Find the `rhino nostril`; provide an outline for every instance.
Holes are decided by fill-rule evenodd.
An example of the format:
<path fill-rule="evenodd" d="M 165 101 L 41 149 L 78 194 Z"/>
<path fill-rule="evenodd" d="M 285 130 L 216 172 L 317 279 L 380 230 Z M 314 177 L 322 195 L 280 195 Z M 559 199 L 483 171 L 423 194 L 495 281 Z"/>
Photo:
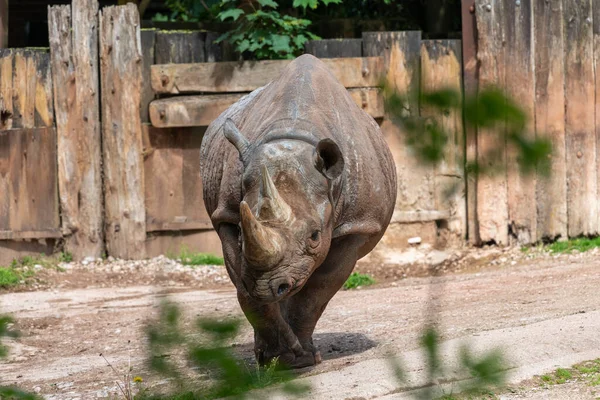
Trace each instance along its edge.
<path fill-rule="evenodd" d="M 290 285 L 286 283 L 279 285 L 277 293 L 279 297 L 280 296 L 281 296 L 288 292 L 290 288 Z"/>

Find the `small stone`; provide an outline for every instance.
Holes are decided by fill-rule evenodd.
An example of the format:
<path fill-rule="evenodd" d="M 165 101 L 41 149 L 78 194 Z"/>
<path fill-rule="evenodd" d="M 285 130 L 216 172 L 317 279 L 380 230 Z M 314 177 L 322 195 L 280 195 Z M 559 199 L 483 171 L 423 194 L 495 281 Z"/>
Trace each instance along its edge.
<path fill-rule="evenodd" d="M 43 268 L 42 265 L 37 264 L 32 267 L 36 270 L 39 270 Z"/>
<path fill-rule="evenodd" d="M 421 237 L 413 237 L 408 239 L 408 243 L 412 245 L 420 244 L 422 241 Z"/>
<path fill-rule="evenodd" d="M 38 394 L 41 392 L 41 387 L 37 386 L 35 387 L 34 388 L 34 392 Z"/>
<path fill-rule="evenodd" d="M 116 334 L 120 334 L 121 333 L 121 329 L 117 329 L 113 332 Z"/>
<path fill-rule="evenodd" d="M 115 258 L 111 256 L 110 255 L 107 259 L 108 262 L 114 262 L 115 260 Z"/>

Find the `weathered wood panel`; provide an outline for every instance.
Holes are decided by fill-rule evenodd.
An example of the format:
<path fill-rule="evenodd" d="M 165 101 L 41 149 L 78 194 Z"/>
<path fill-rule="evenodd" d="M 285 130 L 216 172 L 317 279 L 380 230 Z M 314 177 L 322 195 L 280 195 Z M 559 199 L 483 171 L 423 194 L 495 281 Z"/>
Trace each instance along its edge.
<path fill-rule="evenodd" d="M 57 186 L 56 147 L 56 131 L 52 128 L 26 128 L 0 131 L 0 188 L 3 194 L 0 198 L 0 237 L 21 238 L 30 238 L 37 232 L 48 232 L 42 237 L 57 237 L 59 230 L 59 220 Z"/>
<path fill-rule="evenodd" d="M 59 183 L 62 221 L 62 230 L 65 237 L 65 247 L 78 260 L 89 256 L 99 257 L 104 253 L 103 228 L 103 199 L 101 177 L 101 144 L 99 98 L 98 45 L 98 0 L 74 0 L 72 6 L 57 6 L 49 8 L 49 25 L 52 71 L 58 140 Z"/>
<path fill-rule="evenodd" d="M 200 148 L 205 128 L 169 129 L 160 129 L 149 126 L 144 126 L 144 144 L 146 156 L 144 162 L 146 213 L 146 231 L 193 230 L 213 228 L 209 217 L 206 212 L 202 202 L 202 185 L 199 167 Z"/>
<path fill-rule="evenodd" d="M 421 106 L 421 116 L 435 119 L 441 128 L 449 134 L 442 161 L 435 170 L 435 210 L 449 210 L 448 226 L 451 231 L 460 236 L 466 236 L 466 206 L 464 172 L 464 132 L 462 126 L 462 113 L 458 110 L 443 110 L 442 114 L 437 110 L 431 110 L 426 107 Z M 429 40 L 422 42 L 421 55 L 421 85 L 423 92 L 430 92 L 438 90 L 451 89 L 462 94 L 462 69 L 461 42 L 457 40 Z"/>
<path fill-rule="evenodd" d="M 160 31 L 156 33 L 155 56 L 155 64 L 161 64 L 174 63 L 178 64 L 189 63 L 202 63 L 206 61 L 205 52 L 205 44 L 206 32 L 197 31 L 191 32 L 180 32 Z"/>
<path fill-rule="evenodd" d="M 358 57 L 362 57 L 362 39 L 328 39 L 324 40 L 308 41 L 305 46 L 305 52 L 319 58 L 339 58 Z"/>
<path fill-rule="evenodd" d="M 53 94 L 52 75 L 50 57 L 50 53 L 46 51 L 34 53 L 35 66 L 37 77 L 36 76 L 35 99 L 35 119 L 34 123 L 36 127 L 49 127 L 54 125 L 54 107 Z"/>
<path fill-rule="evenodd" d="M 532 0 L 521 0 L 518 4 L 514 1 L 507 1 L 503 24 L 505 28 L 505 59 L 507 74 L 504 87 L 508 96 L 517 100 L 520 106 L 527 116 L 528 122 L 524 132 L 526 137 L 533 138 L 535 134 L 535 82 L 533 58 L 534 52 Z M 507 150 L 507 189 L 508 209 L 511 234 L 520 245 L 529 244 L 537 241 L 536 178 L 534 173 L 530 174 L 519 173 L 519 153 L 517 148 L 510 146 Z"/>
<path fill-rule="evenodd" d="M 229 107 L 242 98 L 246 94 L 223 94 L 221 95 L 212 95 L 180 96 L 157 100 L 153 101 L 150 105 L 150 119 L 154 127 L 161 127 L 165 128 L 178 127 L 207 126 Z M 384 104 L 378 89 L 370 88 L 368 89 L 350 89 L 349 93 L 359 106 L 374 118 L 381 118 L 384 114 Z"/>
<path fill-rule="evenodd" d="M 142 74 L 144 84 L 142 88 L 140 112 L 140 116 L 143 123 L 147 123 L 150 121 L 149 110 L 149 105 L 155 98 L 155 94 L 152 88 L 148 83 L 151 78 L 151 67 L 155 62 L 156 31 L 152 29 L 145 29 L 141 31 L 141 39 L 143 59 Z"/>
<path fill-rule="evenodd" d="M 493 165 L 499 167 L 500 171 L 493 175 L 479 175 L 477 186 L 477 218 L 479 226 L 479 234 L 481 242 L 494 242 L 500 245 L 508 245 L 508 225 L 509 219 L 507 182 L 505 170 L 506 166 L 506 139 L 504 131 L 479 129 L 477 142 L 478 148 L 478 162 L 484 169 Z M 505 17 L 504 1 L 500 0 L 490 1 L 477 0 L 475 6 L 477 15 L 478 43 L 478 58 L 480 63 L 479 76 L 479 90 L 494 86 L 503 88 L 505 80 L 505 66 L 503 38 L 506 33 L 503 24 Z M 490 154 L 491 149 L 498 149 L 498 153 Z"/>
<path fill-rule="evenodd" d="M 234 62 L 186 64 L 170 64 L 156 65 L 152 67 L 152 88 L 158 93 L 168 93 L 172 94 L 205 92 L 209 93 L 240 92 L 249 92 L 265 85 L 277 77 L 291 61 L 287 60 L 274 60 L 270 61 L 246 61 L 242 63 Z M 370 87 L 378 86 L 382 71 L 382 60 L 376 57 L 368 58 L 345 58 L 323 59 L 323 61 L 340 82 L 347 88 Z"/>
<path fill-rule="evenodd" d="M 592 21 L 592 0 L 564 0 L 564 8 L 563 12 L 565 32 L 565 60 L 566 142 L 568 230 L 570 237 L 595 234 L 598 230 L 597 165 L 595 125 L 595 114 L 594 59 Z"/>
<path fill-rule="evenodd" d="M 462 28 L 462 41 L 463 71 L 464 75 L 463 82 L 465 94 L 470 97 L 476 95 L 478 88 L 477 39 L 477 31 L 475 15 L 475 7 L 472 0 L 461 0 Z M 465 171 L 466 177 L 466 182 L 468 238 L 470 243 L 476 245 L 480 244 L 479 231 L 477 219 L 477 176 L 473 172 Z M 472 165 L 477 161 L 477 128 L 469 125 L 465 126 L 466 156 L 466 162 Z"/>
<path fill-rule="evenodd" d="M 592 10 L 593 14 L 593 35 L 594 55 L 595 83 L 595 123 L 596 145 L 600 146 L 600 4 L 597 0 L 592 2 L 593 8 Z M 600 157 L 597 153 L 596 166 L 597 180 L 597 195 L 600 196 Z M 598 209 L 597 210 L 598 217 L 597 230 L 600 234 L 600 205 L 597 205 Z M 600 147 L 596 147 L 598 152 Z"/>
<path fill-rule="evenodd" d="M 8 22 L 9 24 L 8 17 L 8 0 L 0 0 L 0 48 L 8 47 Z"/>
<path fill-rule="evenodd" d="M 13 51 L 10 49 L 1 49 L 0 52 L 0 129 L 12 129 L 13 113 L 13 102 L 12 98 L 13 86 Z"/>
<path fill-rule="evenodd" d="M 536 197 L 538 214 L 537 219 L 537 239 L 554 239 L 560 237 L 564 238 L 568 237 L 567 226 L 567 180 L 565 146 L 565 100 L 564 85 L 565 81 L 564 64 L 564 25 L 562 0 L 536 0 L 534 4 L 535 16 L 535 76 L 536 88 L 535 111 L 535 126 L 536 134 L 540 137 L 545 136 L 552 142 L 552 152 L 550 166 L 550 176 L 546 178 L 542 176 L 538 177 L 536 188 Z"/>
<path fill-rule="evenodd" d="M 37 76 L 35 61 L 35 56 L 32 51 L 19 49 L 14 51 L 13 88 L 13 128 L 33 128 L 35 125 L 35 96 Z"/>
<path fill-rule="evenodd" d="M 128 259 L 145 257 L 146 219 L 144 197 L 144 179 L 142 145 L 142 128 L 139 116 L 142 82 L 142 59 L 140 37 L 140 22 L 137 8 L 131 3 L 125 6 L 104 8 L 100 15 L 100 40 L 102 100 L 102 137 L 103 141 L 106 244 L 108 253 L 116 257 Z"/>
<path fill-rule="evenodd" d="M 363 50 L 366 57 L 383 56 L 386 77 L 389 85 L 401 93 L 408 94 L 408 100 L 405 106 L 408 115 L 419 117 L 418 93 L 420 82 L 421 32 L 377 32 L 377 33 L 363 33 Z M 398 193 L 396 203 L 396 211 L 433 210 L 435 206 L 434 185 L 434 172 L 432 166 L 423 164 L 406 144 L 402 129 L 394 124 L 387 116 L 381 124 L 381 129 L 390 148 L 395 161 L 398 183 Z"/>

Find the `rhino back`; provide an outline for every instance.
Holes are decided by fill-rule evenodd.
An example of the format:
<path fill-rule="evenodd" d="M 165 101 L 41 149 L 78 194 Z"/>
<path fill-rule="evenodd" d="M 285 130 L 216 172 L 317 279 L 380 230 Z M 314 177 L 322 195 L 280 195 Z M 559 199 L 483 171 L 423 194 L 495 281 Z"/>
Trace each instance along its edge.
<path fill-rule="evenodd" d="M 336 142 L 342 151 L 345 161 L 341 199 L 336 210 L 336 225 L 359 226 L 367 221 L 386 227 L 392 215 L 396 196 L 396 177 L 394 164 L 389 149 L 377 124 L 370 116 L 357 106 L 353 99 L 322 62 L 312 56 L 304 55 L 293 61 L 276 80 L 245 97 L 228 109 L 210 125 L 203 140 L 201 152 L 202 176 L 204 184 L 204 200 L 208 212 L 211 216 L 218 207 L 236 210 L 241 200 L 241 179 L 243 167 L 236 150 L 223 136 L 222 127 L 227 118 L 231 118 L 250 142 L 256 142 L 269 132 L 269 127 L 274 125 L 301 126 L 306 130 L 307 122 L 312 128 L 310 132 L 319 139 L 330 138 Z"/>

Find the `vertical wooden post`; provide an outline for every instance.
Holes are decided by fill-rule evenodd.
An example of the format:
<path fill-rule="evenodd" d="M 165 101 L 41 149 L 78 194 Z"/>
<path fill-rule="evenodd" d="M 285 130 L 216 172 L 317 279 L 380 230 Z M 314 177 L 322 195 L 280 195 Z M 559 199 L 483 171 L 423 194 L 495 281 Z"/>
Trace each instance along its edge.
<path fill-rule="evenodd" d="M 464 92 L 465 96 L 472 96 L 476 95 L 478 88 L 477 45 L 477 28 L 475 16 L 475 0 L 462 0 L 462 45 L 463 67 L 463 78 Z M 476 245 L 480 244 L 479 227 L 477 220 L 477 176 L 474 172 L 465 171 L 466 176 L 467 218 L 467 232 L 469 243 Z M 472 164 L 477 161 L 477 128 L 465 125 L 465 154 L 467 163 Z"/>
<path fill-rule="evenodd" d="M 600 151 L 600 4 L 597 0 L 592 2 L 593 10 L 592 8 L 593 18 L 593 35 L 594 57 L 595 83 L 595 128 L 597 151 Z M 597 187 L 598 196 L 600 196 L 600 157 L 597 153 Z M 600 205 L 598 205 L 598 217 L 597 230 L 600 235 Z"/>
<path fill-rule="evenodd" d="M 9 0 L 0 0 L 0 48 L 8 48 L 8 23 L 9 25 L 8 10 L 9 10 L 8 5 Z"/>
<path fill-rule="evenodd" d="M 101 148 L 99 109 L 98 50 L 98 0 L 73 0 L 71 15 L 71 6 L 55 6 L 49 8 L 49 28 L 58 142 L 59 185 L 63 235 L 65 239 L 65 247 L 77 260 L 88 256 L 99 257 L 104 253 L 102 221 Z"/>
<path fill-rule="evenodd" d="M 505 171 L 506 163 L 506 138 L 503 131 L 498 135 L 496 130 L 491 132 L 486 129 L 479 129 L 477 143 L 478 163 L 483 167 L 488 167 L 492 164 L 501 166 L 503 170 L 493 176 L 485 175 L 478 176 L 477 187 L 477 219 L 479 226 L 479 234 L 481 242 L 494 242 L 499 245 L 507 245 L 509 240 L 508 233 L 508 201 L 507 180 Z M 479 73 L 479 89 L 493 87 L 503 88 L 505 80 L 505 64 L 504 49 L 502 41 L 505 34 L 503 23 L 505 12 L 505 1 L 501 0 L 492 2 L 481 0 L 477 0 L 475 6 L 477 17 Z M 489 151 L 500 149 L 497 153 L 491 155 Z"/>
<path fill-rule="evenodd" d="M 450 210 L 450 218 L 448 222 L 448 228 L 459 237 L 466 237 L 466 215 L 464 169 L 464 132 L 462 126 L 462 112 L 455 110 L 445 110 L 443 116 L 421 105 L 421 116 L 434 118 L 444 131 L 449 133 L 448 141 L 444 150 L 444 158 L 435 170 L 435 210 Z M 461 49 L 461 44 L 459 40 L 427 40 L 422 42 L 421 53 L 421 87 L 424 92 L 449 89 L 461 92 L 462 88 Z"/>
<path fill-rule="evenodd" d="M 113 256 L 128 259 L 145 257 L 146 222 L 145 217 L 142 127 L 139 115 L 142 85 L 142 59 L 139 14 L 134 4 L 124 6 L 104 8 L 101 13 L 100 22 L 101 79 L 102 91 L 102 118 L 105 200 L 106 211 L 105 215 L 106 237 L 108 253 Z"/>
<path fill-rule="evenodd" d="M 553 240 L 559 237 L 564 239 L 568 238 L 567 225 L 567 177 L 565 153 L 565 98 L 564 87 L 565 81 L 564 58 L 564 25 L 562 0 L 534 0 L 535 70 L 536 95 L 535 104 L 535 128 L 537 136 L 546 136 L 552 143 L 552 152 L 550 164 L 550 177 L 538 176 L 536 188 L 536 197 L 538 214 L 537 223 L 538 239 L 548 239 Z"/>
<path fill-rule="evenodd" d="M 595 77 L 593 59 L 592 0 L 564 0 L 565 54 L 566 144 L 568 232 L 571 237 L 596 234 L 598 229 L 597 162 L 595 128 L 595 89 L 593 83 Z"/>
<path fill-rule="evenodd" d="M 505 28 L 505 59 L 507 74 L 504 85 L 507 95 L 518 102 L 528 119 L 528 124 L 525 128 L 525 135 L 535 137 L 535 81 L 533 59 L 534 52 L 532 0 L 522 0 L 518 3 L 514 1 L 507 1 L 503 24 Z M 519 170 L 519 151 L 512 146 L 507 148 L 507 170 L 508 208 L 511 234 L 520 245 L 532 243 L 537 241 L 537 210 L 535 198 L 536 190 L 536 181 L 534 172 L 528 175 L 521 174 Z"/>

